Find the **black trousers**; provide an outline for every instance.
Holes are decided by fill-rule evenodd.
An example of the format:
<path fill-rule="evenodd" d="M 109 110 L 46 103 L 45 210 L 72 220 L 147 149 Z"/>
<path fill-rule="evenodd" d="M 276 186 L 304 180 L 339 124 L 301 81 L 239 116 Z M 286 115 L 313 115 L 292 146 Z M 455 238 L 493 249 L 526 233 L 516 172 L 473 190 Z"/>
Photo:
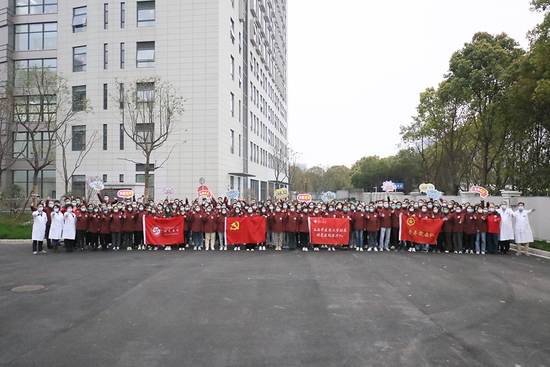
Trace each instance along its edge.
<path fill-rule="evenodd" d="M 307 232 L 300 232 L 299 234 L 299 238 L 300 244 L 302 247 L 309 247 L 309 233 Z"/>
<path fill-rule="evenodd" d="M 499 241 L 499 244 L 500 252 L 504 254 L 508 254 L 510 247 L 510 240 L 505 240 L 507 241 Z"/>

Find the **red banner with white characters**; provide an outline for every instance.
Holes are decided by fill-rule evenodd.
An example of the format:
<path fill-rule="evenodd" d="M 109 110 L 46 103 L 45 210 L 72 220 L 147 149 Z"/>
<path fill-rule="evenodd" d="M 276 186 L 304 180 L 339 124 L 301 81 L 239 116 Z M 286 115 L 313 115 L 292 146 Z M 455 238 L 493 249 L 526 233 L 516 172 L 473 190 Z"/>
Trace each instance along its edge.
<path fill-rule="evenodd" d="M 184 217 L 180 216 L 171 218 L 157 218 L 147 216 L 143 217 L 144 239 L 144 243 L 150 245 L 175 245 L 184 243 Z"/>
<path fill-rule="evenodd" d="M 400 226 L 400 240 L 408 241 L 423 244 L 435 245 L 440 231 L 443 224 L 443 219 L 424 219 L 412 216 L 401 215 Z"/>
<path fill-rule="evenodd" d="M 248 243 L 253 244 L 264 243 L 266 240 L 266 218 L 262 216 L 256 217 L 225 217 L 225 238 L 226 244 L 232 245 L 233 244 L 246 244 Z"/>
<path fill-rule="evenodd" d="M 350 221 L 348 218 L 333 218 L 311 217 L 308 218 L 309 224 L 310 240 L 311 244 L 347 245 L 349 243 Z"/>

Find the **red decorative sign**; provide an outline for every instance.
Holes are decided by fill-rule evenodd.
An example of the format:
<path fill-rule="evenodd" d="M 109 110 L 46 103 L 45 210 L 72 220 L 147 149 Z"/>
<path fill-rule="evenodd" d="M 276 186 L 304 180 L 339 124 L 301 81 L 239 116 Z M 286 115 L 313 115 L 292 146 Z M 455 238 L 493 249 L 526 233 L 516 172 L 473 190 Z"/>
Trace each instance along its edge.
<path fill-rule="evenodd" d="M 400 226 L 400 240 L 423 244 L 435 245 L 443 223 L 443 219 L 425 219 L 412 216 L 401 215 Z"/>
<path fill-rule="evenodd" d="M 348 218 L 332 218 L 310 217 L 309 219 L 310 243 L 315 244 L 347 245 L 349 243 L 350 221 Z"/>
<path fill-rule="evenodd" d="M 297 196 L 297 200 L 301 202 L 310 202 L 312 200 L 312 196 L 309 194 L 300 194 Z"/>
<path fill-rule="evenodd" d="M 143 218 L 144 238 L 144 243 L 150 245 L 175 245 L 184 243 L 184 216 L 179 216 L 171 218 L 156 218 L 147 216 Z"/>
<path fill-rule="evenodd" d="M 470 188 L 470 191 L 474 192 L 479 193 L 481 198 L 485 198 L 489 196 L 489 192 L 486 188 L 476 185 L 475 185 Z"/>
<path fill-rule="evenodd" d="M 117 196 L 123 198 L 129 198 L 133 197 L 134 193 L 132 190 L 120 190 L 117 192 Z"/>
<path fill-rule="evenodd" d="M 225 234 L 226 244 L 247 244 L 245 243 L 256 244 L 266 242 L 266 218 L 262 215 L 257 217 L 229 217 L 225 218 Z"/>

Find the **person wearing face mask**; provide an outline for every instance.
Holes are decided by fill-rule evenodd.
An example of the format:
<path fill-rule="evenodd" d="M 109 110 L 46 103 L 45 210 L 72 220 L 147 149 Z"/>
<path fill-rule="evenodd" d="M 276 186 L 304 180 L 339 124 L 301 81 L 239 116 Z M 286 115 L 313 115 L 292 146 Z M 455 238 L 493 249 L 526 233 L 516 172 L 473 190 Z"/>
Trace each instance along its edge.
<path fill-rule="evenodd" d="M 517 246 L 517 250 L 516 254 L 517 256 L 521 255 L 522 249 L 522 244 L 524 247 L 524 252 L 526 256 L 530 256 L 529 250 L 529 246 L 532 241 L 533 243 L 533 235 L 529 221 L 528 216 L 536 210 L 535 208 L 529 210 L 525 208 L 525 204 L 522 202 L 518 202 L 518 210 L 514 212 L 515 228 L 515 242 Z"/>
<path fill-rule="evenodd" d="M 86 239 L 88 244 L 92 251 L 96 251 L 98 248 L 98 243 L 100 228 L 100 218 L 99 209 L 96 205 L 88 207 L 88 226 L 86 235 Z"/>
<path fill-rule="evenodd" d="M 298 243 L 298 224 L 299 216 L 294 206 L 290 204 L 288 212 L 286 212 L 287 216 L 286 223 L 286 233 L 290 251 L 294 251 L 297 247 Z"/>
<path fill-rule="evenodd" d="M 139 203 L 136 209 L 134 223 L 134 230 L 133 235 L 134 241 L 133 245 L 138 251 L 147 249 L 144 243 L 144 237 L 143 218 L 148 215 L 143 205 L 144 204 Z"/>
<path fill-rule="evenodd" d="M 477 226 L 478 216 L 475 212 L 474 208 L 470 205 L 466 208 L 466 212 L 464 215 L 464 245 L 466 254 L 474 254 L 475 243 L 475 239 L 477 234 Z"/>
<path fill-rule="evenodd" d="M 135 224 L 135 218 L 136 214 L 131 206 L 127 206 L 123 214 L 122 238 L 122 244 L 123 248 L 125 247 L 127 251 L 133 251 L 133 236 Z"/>
<path fill-rule="evenodd" d="M 397 201 L 393 201 L 390 207 L 391 209 L 391 220 L 390 245 L 390 249 L 393 248 L 397 252 L 402 250 L 403 246 L 402 241 L 399 240 L 399 236 L 400 216 L 403 211 L 401 202 Z"/>
<path fill-rule="evenodd" d="M 272 223 L 269 219 L 269 217 L 270 211 L 268 206 L 263 206 L 262 202 L 261 202 L 257 205 L 261 206 L 260 211 L 261 215 L 265 217 L 266 219 L 266 242 L 262 244 L 260 244 L 259 250 L 265 251 L 266 249 L 266 245 L 269 246 L 273 246 L 273 240 Z"/>
<path fill-rule="evenodd" d="M 498 254 L 498 244 L 501 218 L 499 213 L 497 212 L 494 204 L 490 204 L 489 206 L 487 220 L 487 252 L 491 254 Z"/>
<path fill-rule="evenodd" d="M 513 221 L 514 213 L 512 209 L 508 205 L 507 201 L 502 201 L 499 208 L 497 211 L 500 215 L 501 219 L 500 226 L 499 239 L 499 243 L 500 253 L 503 254 L 508 255 L 510 246 L 510 240 L 514 239 Z"/>
<path fill-rule="evenodd" d="M 249 217 L 256 217 L 260 215 L 253 207 L 248 207 L 247 211 L 244 215 L 244 216 Z M 256 243 L 245 243 L 246 251 L 252 252 L 254 251 L 256 246 L 260 246 L 258 247 L 261 248 L 260 244 Z M 252 205 L 255 206 L 255 205 L 256 204 Z"/>
<path fill-rule="evenodd" d="M 308 219 L 310 216 L 308 212 L 308 208 L 304 207 L 299 215 L 298 224 L 299 238 L 300 246 L 302 247 L 302 251 L 307 252 L 309 248 L 309 228 Z M 319 251 L 318 246 L 317 246 L 315 251 Z"/>
<path fill-rule="evenodd" d="M 86 208 L 87 207 L 83 205 L 75 211 L 77 219 L 76 226 L 76 247 L 77 251 L 84 251 L 86 244 L 86 232 L 88 225 L 88 213 Z"/>
<path fill-rule="evenodd" d="M 445 249 L 445 236 L 442 230 L 441 229 L 436 240 L 435 251 L 436 253 L 440 253 L 444 251 Z M 434 219 L 436 219 L 443 220 L 444 216 L 442 212 L 440 211 L 439 207 L 434 204 L 431 212 L 433 220 Z"/>
<path fill-rule="evenodd" d="M 277 206 L 274 211 L 270 213 L 269 218 L 270 223 L 271 221 L 271 226 L 273 235 L 273 239 L 275 247 L 275 251 L 282 251 L 283 241 L 286 228 L 286 222 L 288 217 L 287 214 L 282 212 L 281 207 Z"/>
<path fill-rule="evenodd" d="M 478 218 L 476 223 L 477 227 L 477 230 L 475 242 L 476 254 L 480 254 L 484 255 L 486 251 L 486 244 L 487 222 L 487 210 L 483 210 L 483 205 L 479 206 L 476 210 Z"/>
<path fill-rule="evenodd" d="M 199 205 L 195 205 L 193 212 L 190 219 L 191 221 L 191 231 L 193 246 L 194 251 L 202 249 L 204 236 L 204 230 L 203 232 L 205 218 L 206 216 Z"/>
<path fill-rule="evenodd" d="M 112 243 L 112 251 L 119 251 L 122 241 L 123 218 L 123 214 L 116 205 L 110 215 L 111 220 L 110 223 L 110 227 Z"/>
<path fill-rule="evenodd" d="M 51 225 L 50 230 L 49 237 L 52 242 L 53 252 L 56 253 L 58 252 L 58 247 L 60 243 L 60 239 L 62 238 L 62 234 L 64 221 L 63 213 L 61 213 L 59 204 L 55 204 L 53 209 L 53 213 L 51 215 Z"/>
<path fill-rule="evenodd" d="M 379 225 L 379 221 L 378 214 L 373 206 L 370 206 L 368 210 L 370 210 L 366 213 L 365 220 L 365 229 L 367 232 L 368 242 L 368 246 L 367 251 L 378 251 L 378 241 Z"/>
<path fill-rule="evenodd" d="M 205 251 L 211 250 L 215 250 L 214 246 L 215 246 L 216 231 L 218 227 L 218 217 L 216 213 L 212 211 L 212 209 L 209 205 L 206 210 L 206 214 L 204 219 L 203 230 L 205 234 Z"/>
<path fill-rule="evenodd" d="M 47 215 L 44 211 L 44 206 L 41 202 L 37 207 L 32 213 L 33 222 L 32 229 L 32 250 L 34 255 L 48 252 L 43 249 L 43 241 L 45 237 L 46 233 L 46 224 L 48 220 Z"/>
<path fill-rule="evenodd" d="M 356 251 L 363 251 L 364 239 L 364 233 L 365 229 L 366 219 L 365 213 L 362 206 L 359 206 L 357 211 L 354 212 L 351 217 L 351 226 L 355 234 L 355 241 Z"/>
<path fill-rule="evenodd" d="M 462 254 L 463 248 L 464 226 L 464 214 L 461 207 L 457 206 L 453 215 L 453 222 L 452 220 L 453 226 L 452 228 L 453 232 L 453 243 L 454 253 Z"/>
<path fill-rule="evenodd" d="M 49 237 L 49 233 L 51 225 L 51 215 L 53 212 L 54 206 L 54 202 L 51 201 L 49 196 L 43 204 L 43 211 L 46 215 L 47 219 L 45 235 L 47 247 L 48 250 L 53 250 L 53 249 L 50 238 Z M 36 212 L 36 208 L 31 205 L 31 210 Z"/>
<path fill-rule="evenodd" d="M 107 251 L 108 247 L 109 240 L 110 234 L 110 225 L 111 217 L 108 209 L 106 208 L 100 212 L 100 222 L 99 243 L 102 251 Z"/>
<path fill-rule="evenodd" d="M 97 196 L 101 204 L 110 204 L 112 205 L 117 203 L 118 202 L 117 198 L 111 199 L 107 195 L 103 195 L 99 192 L 98 191 Z"/>
<path fill-rule="evenodd" d="M 442 211 L 441 216 L 442 221 L 443 219 L 443 224 L 440 233 L 443 237 L 444 247 L 445 254 L 453 251 L 452 233 L 453 223 L 454 218 L 453 214 L 447 206 L 443 206 L 441 210 Z"/>
<path fill-rule="evenodd" d="M 418 205 L 410 203 L 407 207 L 403 214 L 406 218 L 411 217 L 415 218 L 419 216 L 420 215 L 419 211 L 415 210 L 414 205 Z M 411 241 L 404 241 L 404 244 L 408 252 L 416 252 L 416 243 L 415 243 Z"/>
<path fill-rule="evenodd" d="M 219 245 L 219 250 L 227 250 L 227 246 L 225 242 L 225 218 L 228 217 L 228 213 L 227 208 L 223 207 L 222 207 L 217 214 L 217 230 Z"/>
<path fill-rule="evenodd" d="M 391 233 L 392 221 L 392 211 L 389 207 L 389 202 L 379 202 L 379 206 L 377 210 L 379 218 L 380 225 L 379 246 L 380 251 L 390 251 L 389 246 L 390 237 Z M 380 204 L 382 205 L 380 208 Z"/>

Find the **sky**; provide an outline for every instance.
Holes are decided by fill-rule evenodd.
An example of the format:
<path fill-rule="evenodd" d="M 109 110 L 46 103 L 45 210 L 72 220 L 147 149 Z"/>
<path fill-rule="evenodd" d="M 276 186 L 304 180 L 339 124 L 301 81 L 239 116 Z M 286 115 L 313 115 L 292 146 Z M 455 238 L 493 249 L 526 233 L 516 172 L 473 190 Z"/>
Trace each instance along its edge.
<path fill-rule="evenodd" d="M 451 55 L 470 41 L 476 32 L 483 31 L 493 34 L 506 33 L 527 50 L 526 33 L 542 21 L 544 15 L 530 11 L 529 0 L 344 0 L 288 0 L 288 96 L 289 141 L 292 149 L 300 153 L 298 162 L 308 167 L 342 165 L 350 167 L 362 157 L 374 155 L 385 157 L 397 154 L 401 140 L 400 126 L 409 124 L 416 113 L 420 93 L 429 87 L 436 87 L 443 80 Z"/>

